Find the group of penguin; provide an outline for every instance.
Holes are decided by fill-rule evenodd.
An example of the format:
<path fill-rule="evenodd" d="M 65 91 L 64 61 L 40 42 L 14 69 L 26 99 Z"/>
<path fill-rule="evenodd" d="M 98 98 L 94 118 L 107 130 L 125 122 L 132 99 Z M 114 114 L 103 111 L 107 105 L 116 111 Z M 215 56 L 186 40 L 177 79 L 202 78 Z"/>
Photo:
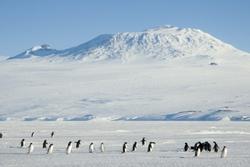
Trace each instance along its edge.
<path fill-rule="evenodd" d="M 189 146 L 188 143 L 185 143 L 184 148 L 183 150 L 186 152 L 189 150 L 193 150 L 195 154 L 194 155 L 195 157 L 199 157 L 201 153 L 201 152 L 205 151 L 210 152 L 213 150 L 216 153 L 218 153 L 220 149 L 220 148 L 216 142 L 214 140 L 213 143 L 213 148 L 211 145 L 208 141 L 204 142 L 203 143 L 199 141 L 194 144 L 194 146 Z M 48 148 L 47 147 L 48 143 L 47 140 L 44 140 L 42 146 L 43 149 L 48 149 L 47 150 L 47 154 L 51 154 L 53 153 L 54 145 L 51 143 Z M 72 151 L 73 146 L 73 142 L 71 141 L 69 141 L 67 146 L 66 149 L 66 154 L 70 154 Z M 221 153 L 220 157 L 224 159 L 227 155 L 227 147 L 225 146 L 224 145 L 222 151 L 221 149 Z M 152 152 L 155 144 L 157 144 L 154 142 L 149 142 L 147 149 L 147 152 Z M 122 153 L 124 153 L 128 152 L 128 143 L 126 142 L 125 141 L 122 147 Z M 33 143 L 30 143 L 28 147 L 28 152 L 26 153 L 30 154 L 34 151 L 34 147 Z M 92 141 L 89 146 L 89 153 L 93 153 L 95 151 L 94 144 Z M 132 148 L 131 152 L 135 152 L 137 149 L 137 145 L 139 144 L 135 141 L 132 146 Z M 101 142 L 100 147 L 100 152 L 104 152 L 105 150 L 104 144 L 105 143 Z M 79 140 L 75 142 L 75 147 L 78 149 L 80 147 L 81 141 L 82 140 Z M 144 146 L 146 145 L 146 140 L 144 136 L 141 141 L 140 141 L 143 147 Z M 25 147 L 25 139 L 22 139 L 20 144 L 21 148 Z M 52 131 L 50 135 L 51 137 L 52 138 L 53 138 L 55 133 Z M 31 135 L 32 138 L 34 136 L 34 132 L 32 132 Z M 3 136 L 1 132 L 0 134 L 0 138 L 4 137 Z"/>
<path fill-rule="evenodd" d="M 31 142 L 28 147 L 28 152 L 26 153 L 31 154 L 34 150 L 34 146 L 32 142 Z M 51 154 L 53 151 L 54 145 L 52 144 L 50 144 L 47 151 L 47 154 Z M 24 148 L 25 146 L 25 139 L 22 139 L 20 144 L 21 148 Z M 44 140 L 43 145 L 42 147 L 45 148 L 47 148 L 47 144 L 48 144 L 47 140 Z M 50 135 L 52 139 L 54 136 L 54 131 L 52 131 Z M 34 132 L 32 132 L 31 135 L 32 138 L 34 136 Z"/>
<path fill-rule="evenodd" d="M 218 145 L 215 141 L 213 141 L 214 145 L 212 149 L 212 147 L 211 144 L 207 141 L 202 143 L 199 141 L 194 144 L 194 146 L 189 147 L 188 143 L 185 143 L 184 148 L 184 150 L 185 152 L 189 150 L 189 149 L 194 151 L 195 153 L 194 157 L 199 157 L 201 153 L 203 150 L 209 152 L 213 151 L 212 150 L 217 153 L 219 150 L 220 149 Z M 221 153 L 220 157 L 222 158 L 225 158 L 227 155 L 227 147 L 225 146 L 224 145 L 222 151 L 221 149 Z"/>
<path fill-rule="evenodd" d="M 154 142 L 149 142 L 147 150 L 147 152 L 152 152 L 153 150 L 153 148 L 156 143 Z M 122 149 L 122 153 L 124 153 L 128 152 L 128 147 L 127 142 L 124 142 Z M 137 142 L 135 141 L 132 146 L 132 150 L 130 151 L 135 152 L 137 149 Z M 144 136 L 141 141 L 143 147 L 144 146 L 146 145 L 146 140 Z"/>
<path fill-rule="evenodd" d="M 53 153 L 54 145 L 51 143 L 48 148 L 47 148 L 48 143 L 47 140 L 44 140 L 42 146 L 43 149 L 47 149 L 47 154 L 51 154 Z M 66 154 L 70 154 L 72 151 L 73 146 L 73 142 L 71 141 L 69 141 L 67 146 L 66 149 Z M 152 152 L 153 150 L 153 148 L 156 143 L 154 142 L 149 142 L 147 150 L 147 152 Z M 124 153 L 128 152 L 128 143 L 126 142 L 125 141 L 122 147 L 122 153 Z M 28 152 L 26 153 L 30 154 L 34 151 L 34 147 L 33 143 L 30 143 L 28 147 Z M 95 149 L 94 147 L 94 143 L 92 141 L 89 146 L 89 153 L 93 153 Z M 105 143 L 101 142 L 100 147 L 100 152 L 104 152 L 105 151 L 104 144 Z M 137 142 L 134 142 L 133 146 L 131 151 L 134 152 L 137 150 Z M 80 148 L 81 140 L 79 140 L 74 143 L 76 144 L 75 146 L 78 150 L 79 146 Z M 25 146 L 25 139 L 22 139 L 20 144 L 21 148 L 24 148 Z M 141 141 L 143 147 L 144 146 L 146 145 L 146 140 L 144 136 Z M 54 134 L 54 132 L 51 132 L 51 138 L 53 138 Z M 32 132 L 31 135 L 32 138 L 34 136 L 34 132 Z"/>

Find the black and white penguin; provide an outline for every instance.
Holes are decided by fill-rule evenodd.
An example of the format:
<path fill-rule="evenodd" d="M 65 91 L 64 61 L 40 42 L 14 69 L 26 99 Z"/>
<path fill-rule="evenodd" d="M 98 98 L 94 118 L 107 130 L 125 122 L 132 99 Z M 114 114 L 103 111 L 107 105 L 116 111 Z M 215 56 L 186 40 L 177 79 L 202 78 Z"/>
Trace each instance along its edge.
<path fill-rule="evenodd" d="M 195 157 L 199 157 L 201 152 L 200 149 L 200 147 L 196 147 L 198 148 L 195 150 Z"/>
<path fill-rule="evenodd" d="M 207 151 L 211 152 L 211 145 L 207 140 L 206 142 L 202 143 L 202 145 L 205 151 Z"/>
<path fill-rule="evenodd" d="M 33 143 L 29 143 L 31 144 L 28 146 L 28 154 L 32 153 L 34 151 L 34 147 Z"/>
<path fill-rule="evenodd" d="M 213 140 L 214 145 L 213 148 L 214 152 L 218 152 L 219 151 L 219 147 L 217 143 L 214 141 Z"/>
<path fill-rule="evenodd" d="M 22 139 L 20 145 L 22 146 L 20 147 L 25 147 L 25 139 Z"/>
<path fill-rule="evenodd" d="M 221 153 L 221 158 L 223 158 L 227 157 L 227 153 L 228 151 L 226 147 L 227 146 L 224 146 Z"/>
<path fill-rule="evenodd" d="M 100 151 L 103 152 L 104 152 L 105 148 L 104 149 L 104 145 L 103 141 L 100 145 Z"/>
<path fill-rule="evenodd" d="M 53 153 L 54 145 L 52 144 L 50 144 L 47 151 L 47 154 L 52 154 Z"/>
<path fill-rule="evenodd" d="M 147 152 L 152 152 L 153 148 L 155 144 L 155 142 L 150 142 L 148 146 L 148 148 Z"/>
<path fill-rule="evenodd" d="M 51 134 L 51 138 L 55 137 L 54 136 L 54 131 L 52 131 Z"/>
<path fill-rule="evenodd" d="M 188 151 L 189 147 L 187 143 L 185 143 L 184 150 L 185 152 Z"/>
<path fill-rule="evenodd" d="M 31 135 L 31 137 L 33 137 L 35 132 L 32 132 Z"/>
<path fill-rule="evenodd" d="M 126 153 L 127 151 L 127 142 L 124 142 L 122 149 L 122 153 Z"/>
<path fill-rule="evenodd" d="M 47 148 L 47 144 L 48 144 L 47 140 L 44 140 L 42 148 Z"/>
<path fill-rule="evenodd" d="M 146 145 L 146 140 L 144 136 L 141 141 L 142 142 L 142 146 Z"/>
<path fill-rule="evenodd" d="M 90 142 L 89 149 L 89 153 L 93 153 L 94 151 L 94 146 L 93 141 L 91 144 Z"/>
<path fill-rule="evenodd" d="M 194 146 L 192 148 L 194 151 L 197 150 L 197 149 L 201 143 L 202 142 L 196 142 Z"/>
<path fill-rule="evenodd" d="M 67 146 L 66 150 L 66 154 L 70 154 L 72 150 L 72 145 L 73 145 L 71 141 L 70 141 Z"/>
<path fill-rule="evenodd" d="M 197 146 L 200 150 L 200 152 L 202 152 L 204 148 L 204 144 L 200 142 L 198 142 L 198 146 Z"/>
<path fill-rule="evenodd" d="M 78 149 L 80 147 L 81 141 L 82 140 L 79 140 L 75 142 L 76 144 L 76 148 Z"/>
<path fill-rule="evenodd" d="M 3 138 L 3 134 L 1 132 L 0 134 L 0 138 Z"/>
<path fill-rule="evenodd" d="M 137 142 L 134 142 L 133 146 L 132 147 L 132 152 L 136 151 L 137 147 Z"/>

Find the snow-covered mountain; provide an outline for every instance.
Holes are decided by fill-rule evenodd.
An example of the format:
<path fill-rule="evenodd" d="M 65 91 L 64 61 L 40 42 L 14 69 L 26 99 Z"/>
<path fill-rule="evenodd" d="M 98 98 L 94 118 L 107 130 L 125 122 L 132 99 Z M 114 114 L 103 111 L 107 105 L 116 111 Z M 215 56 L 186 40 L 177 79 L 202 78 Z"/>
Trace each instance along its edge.
<path fill-rule="evenodd" d="M 9 58 L 12 59 L 35 58 L 43 58 L 45 57 L 51 60 L 60 58 L 72 60 L 80 60 L 90 62 L 109 60 L 113 60 L 125 62 L 138 61 L 167 60 L 174 57 L 193 56 L 197 56 L 208 55 L 212 57 L 221 56 L 230 53 L 241 52 L 230 45 L 223 42 L 208 34 L 197 29 L 185 28 L 181 28 L 170 26 L 161 27 L 150 29 L 140 32 L 129 32 L 114 34 L 101 35 L 89 41 L 78 46 L 62 50 L 53 49 L 47 44 L 33 47 L 16 56 Z"/>
<path fill-rule="evenodd" d="M 122 33 L 111 35 L 101 35 L 88 42 L 75 47 L 63 50 L 56 50 L 45 44 L 34 47 L 6 61 L 0 61 L 0 120 L 43 120 L 52 121 L 61 120 L 68 121 L 91 120 L 127 120 L 131 121 L 140 120 L 168 120 L 198 120 L 206 121 L 217 120 L 250 121 L 250 54 L 239 50 L 228 44 L 224 43 L 208 34 L 196 29 L 189 29 L 166 26 L 147 30 L 142 32 Z"/>

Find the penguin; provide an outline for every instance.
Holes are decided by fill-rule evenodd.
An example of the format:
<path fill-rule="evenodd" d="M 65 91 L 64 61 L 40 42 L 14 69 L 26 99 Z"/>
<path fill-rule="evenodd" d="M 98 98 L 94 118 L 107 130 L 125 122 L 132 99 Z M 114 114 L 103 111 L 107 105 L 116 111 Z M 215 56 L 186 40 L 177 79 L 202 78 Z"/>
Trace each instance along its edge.
<path fill-rule="evenodd" d="M 204 148 L 204 144 L 203 144 L 200 142 L 198 142 L 198 146 L 197 146 L 200 150 L 200 152 L 202 152 Z"/>
<path fill-rule="evenodd" d="M 55 137 L 54 136 L 54 131 L 52 131 L 51 134 L 51 138 Z"/>
<path fill-rule="evenodd" d="M 3 134 L 1 132 L 0 134 L 0 138 L 3 138 Z"/>
<path fill-rule="evenodd" d="M 133 146 L 132 147 L 132 152 L 136 151 L 137 147 L 137 142 L 134 142 Z"/>
<path fill-rule="evenodd" d="M 126 153 L 127 151 L 127 143 L 126 141 L 123 145 L 122 149 L 122 153 Z"/>
<path fill-rule="evenodd" d="M 33 143 L 30 143 L 29 147 L 28 148 L 28 154 L 32 153 L 34 151 L 34 147 Z"/>
<path fill-rule="evenodd" d="M 144 136 L 141 141 L 142 142 L 142 146 L 146 145 L 146 140 Z"/>
<path fill-rule="evenodd" d="M 210 153 L 211 149 L 211 146 L 209 142 L 207 141 L 203 143 L 202 142 L 202 147 L 203 147 L 205 151 L 209 151 Z M 202 150 L 201 149 L 201 151 L 202 151 Z"/>
<path fill-rule="evenodd" d="M 20 145 L 21 143 L 21 148 L 25 147 L 25 139 L 22 139 Z"/>
<path fill-rule="evenodd" d="M 213 148 L 214 152 L 218 152 L 219 148 L 218 144 L 214 141 L 214 143 L 213 141 L 214 145 Z"/>
<path fill-rule="evenodd" d="M 72 150 L 72 142 L 70 141 L 67 146 L 66 150 L 66 154 L 70 154 Z"/>
<path fill-rule="evenodd" d="M 147 152 L 152 152 L 153 148 L 155 144 L 155 142 L 150 142 L 148 146 L 148 148 Z"/>
<path fill-rule="evenodd" d="M 192 149 L 197 150 L 198 146 L 199 148 L 200 142 L 196 142 L 194 146 L 193 145 Z"/>
<path fill-rule="evenodd" d="M 184 150 L 185 152 L 188 151 L 189 147 L 187 143 L 185 143 Z"/>
<path fill-rule="evenodd" d="M 207 143 L 207 151 L 211 152 L 212 148 L 211 144 L 208 142 Z"/>
<path fill-rule="evenodd" d="M 227 157 L 227 150 L 226 146 L 224 146 L 221 152 L 221 158 L 223 158 Z"/>
<path fill-rule="evenodd" d="M 47 144 L 48 144 L 47 140 L 44 140 L 43 145 L 42 147 L 45 148 L 47 148 Z"/>
<path fill-rule="evenodd" d="M 94 144 L 92 142 L 89 146 L 89 153 L 93 153 L 94 151 Z"/>
<path fill-rule="evenodd" d="M 100 151 L 103 152 L 104 152 L 105 147 L 104 149 L 104 145 L 103 141 L 100 145 Z"/>
<path fill-rule="evenodd" d="M 195 157 L 199 157 L 201 152 L 200 147 L 198 147 L 195 151 Z"/>
<path fill-rule="evenodd" d="M 75 142 L 76 144 L 76 148 L 78 149 L 80 147 L 81 141 L 82 140 L 79 140 Z"/>
<path fill-rule="evenodd" d="M 33 137 L 35 132 L 32 132 L 31 135 L 31 137 Z"/>
<path fill-rule="evenodd" d="M 203 144 L 202 142 L 202 146 L 206 152 L 207 150 L 208 152 L 208 142 L 204 142 Z"/>
<path fill-rule="evenodd" d="M 54 145 L 52 144 L 50 144 L 47 151 L 47 154 L 52 154 L 53 152 Z"/>

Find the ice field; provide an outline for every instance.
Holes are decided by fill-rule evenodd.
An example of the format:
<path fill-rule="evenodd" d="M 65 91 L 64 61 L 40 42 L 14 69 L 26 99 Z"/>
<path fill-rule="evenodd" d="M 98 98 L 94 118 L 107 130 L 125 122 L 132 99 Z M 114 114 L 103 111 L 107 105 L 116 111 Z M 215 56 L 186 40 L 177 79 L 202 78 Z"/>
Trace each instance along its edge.
<path fill-rule="evenodd" d="M 210 61 L 206 58 L 194 58 L 198 60 L 193 62 L 190 58 L 175 59 L 170 62 L 150 64 L 130 64 L 108 63 L 86 64 L 74 62 L 75 63 L 51 63 L 27 61 L 2 62 L 0 65 L 0 121 L 16 120 L 29 121 L 62 121 L 102 119 L 109 120 L 167 120 L 183 120 L 187 121 L 200 120 L 217 120 L 226 119 L 234 121 L 246 121 L 250 120 L 249 110 L 250 106 L 249 100 L 250 98 L 250 60 L 246 57 L 238 57 L 236 61 L 232 55 L 230 61 L 223 61 L 220 65 L 214 66 L 209 65 Z"/>
<path fill-rule="evenodd" d="M 232 122 L 228 121 L 208 122 L 181 122 L 165 122 L 157 121 L 141 122 L 107 121 L 94 121 L 79 122 L 76 121 L 72 122 L 39 122 L 35 121 L 29 122 L 15 122 L 9 121 L 0 122 L 0 130 L 3 134 L 3 138 L 0 141 L 0 167 L 44 167 L 48 166 L 53 167 L 70 167 L 91 166 L 100 167 L 135 166 L 151 166 L 164 167 L 168 166 L 175 167 L 181 166 L 192 167 L 212 166 L 243 167 L 248 167 L 250 162 L 250 124 L 246 122 Z M 198 141 L 204 142 L 208 141 L 212 144 L 215 139 L 221 148 L 225 145 L 228 149 L 228 155 L 225 159 L 220 158 L 220 153 L 208 152 L 202 152 L 200 157 L 194 157 L 194 151 L 183 152 L 183 147 L 185 142 L 191 145 Z M 71 154 L 66 155 L 65 149 L 69 141 L 76 141 L 82 139 L 82 144 L 78 150 L 74 146 Z M 147 146 L 142 147 L 140 140 L 145 136 L 147 141 L 153 141 L 157 143 L 151 153 L 146 152 Z M 26 147 L 30 142 L 34 143 L 35 148 L 33 153 L 27 155 L 27 148 L 20 148 L 20 142 L 22 138 L 26 138 Z M 45 149 L 42 149 L 42 143 L 45 138 L 49 143 L 53 143 L 55 146 L 53 154 L 47 155 Z M 128 142 L 129 152 L 122 154 L 121 151 L 124 141 Z M 138 150 L 135 152 L 130 152 L 134 140 L 138 142 Z M 88 147 L 91 142 L 95 145 L 95 153 L 88 153 Z M 104 142 L 105 148 L 105 153 L 100 153 L 99 148 L 100 142 Z M 51 131 L 55 131 L 55 136 L 50 138 Z M 30 136 L 33 131 L 35 132 L 33 137 Z"/>

